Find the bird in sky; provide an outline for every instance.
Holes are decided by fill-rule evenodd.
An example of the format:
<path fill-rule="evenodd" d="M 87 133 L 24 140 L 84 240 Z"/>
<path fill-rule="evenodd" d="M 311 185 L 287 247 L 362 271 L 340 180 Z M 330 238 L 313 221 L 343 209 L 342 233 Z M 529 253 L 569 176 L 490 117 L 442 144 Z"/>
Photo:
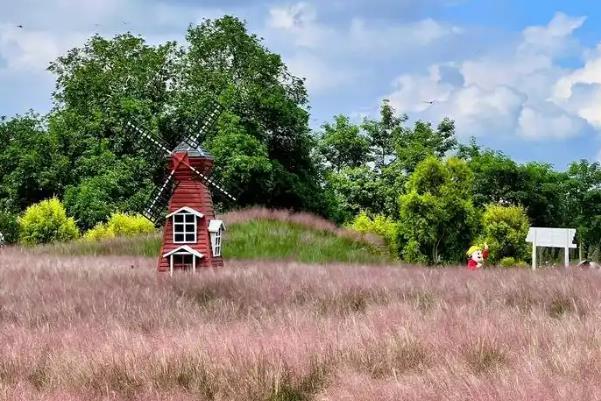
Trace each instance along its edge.
<path fill-rule="evenodd" d="M 426 103 L 432 105 L 436 102 L 436 100 L 432 100 L 430 101 L 423 101 L 423 103 Z"/>
<path fill-rule="evenodd" d="M 23 25 L 17 25 L 17 28 L 23 29 Z"/>

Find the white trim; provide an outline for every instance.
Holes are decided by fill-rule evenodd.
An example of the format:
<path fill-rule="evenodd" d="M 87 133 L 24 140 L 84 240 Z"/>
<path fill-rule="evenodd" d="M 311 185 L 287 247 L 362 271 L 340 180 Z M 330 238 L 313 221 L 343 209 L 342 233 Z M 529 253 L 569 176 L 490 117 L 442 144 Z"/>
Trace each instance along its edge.
<path fill-rule="evenodd" d="M 210 232 L 215 233 L 221 229 L 225 230 L 226 228 L 222 220 L 215 219 L 209 221 L 208 230 Z"/>
<path fill-rule="evenodd" d="M 199 258 L 203 258 L 205 256 L 204 255 L 197 251 L 186 245 L 183 245 L 167 253 L 163 254 L 162 258 L 163 257 L 167 257 L 177 253 L 188 253 L 193 255 Z M 184 252 L 181 251 L 186 251 Z"/>
<path fill-rule="evenodd" d="M 213 257 L 220 257 L 222 253 L 222 233 L 225 229 L 225 226 L 222 220 L 210 220 L 208 230 L 210 234 L 212 253 Z"/>
<path fill-rule="evenodd" d="M 192 214 L 198 217 L 199 218 L 203 218 L 204 216 L 203 214 L 196 210 L 189 207 L 181 207 L 175 211 L 168 214 L 166 217 L 167 218 L 174 216 L 176 214 L 183 213 L 187 213 Z"/>
<path fill-rule="evenodd" d="M 198 239 L 198 224 L 197 214 L 192 213 L 185 211 L 180 212 L 172 215 L 172 235 L 173 243 L 177 244 L 192 243 L 197 243 Z M 190 224 L 194 226 L 189 232 L 186 228 Z M 176 222 L 176 217 L 182 217 L 182 222 Z M 176 238 L 177 235 L 181 235 L 183 239 L 179 241 Z M 193 240 L 187 240 L 188 235 L 193 235 Z M 192 221 L 190 222 L 188 221 L 188 217 L 191 217 Z M 183 230 L 176 230 L 177 226 L 178 227 Z"/>

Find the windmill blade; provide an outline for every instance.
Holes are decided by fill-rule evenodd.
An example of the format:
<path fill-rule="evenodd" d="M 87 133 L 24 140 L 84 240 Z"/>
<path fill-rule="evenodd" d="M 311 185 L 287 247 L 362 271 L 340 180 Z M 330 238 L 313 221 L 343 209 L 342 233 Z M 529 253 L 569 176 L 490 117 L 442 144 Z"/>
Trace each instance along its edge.
<path fill-rule="evenodd" d="M 129 129 L 139 135 L 139 136 L 153 144 L 156 148 L 162 151 L 168 155 L 171 155 L 172 153 L 164 144 L 157 139 L 152 136 L 151 134 L 144 131 L 128 121 L 126 124 Z"/>
<path fill-rule="evenodd" d="M 196 148 L 200 147 L 200 143 L 205 136 L 216 123 L 222 111 L 222 107 L 219 103 L 215 101 L 211 101 L 210 105 L 205 109 L 210 109 L 209 113 L 204 113 L 204 116 L 197 120 L 197 124 L 199 126 L 195 133 L 188 136 L 183 140 L 192 147 Z"/>
<path fill-rule="evenodd" d="M 204 184 L 211 187 L 215 188 L 222 194 L 227 198 L 232 201 L 236 201 L 237 199 L 223 188 L 223 187 L 210 177 L 200 172 L 200 171 L 193 167 L 188 164 L 186 165 L 201 178 Z"/>
<path fill-rule="evenodd" d="M 173 177 L 176 170 L 172 170 L 165 180 L 162 186 L 155 189 L 150 197 L 151 201 L 147 209 L 142 214 L 157 226 L 161 224 L 164 216 L 164 212 L 174 190 L 174 182 Z"/>

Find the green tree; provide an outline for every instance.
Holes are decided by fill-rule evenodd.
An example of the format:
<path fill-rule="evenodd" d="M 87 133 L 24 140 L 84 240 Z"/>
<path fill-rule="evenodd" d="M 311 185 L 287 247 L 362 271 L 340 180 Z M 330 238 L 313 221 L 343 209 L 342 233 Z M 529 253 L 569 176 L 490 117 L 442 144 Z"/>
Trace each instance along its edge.
<path fill-rule="evenodd" d="M 474 184 L 473 191 L 474 201 L 477 207 L 482 207 L 490 203 L 496 203 L 520 205 L 524 207 L 533 226 L 554 227 L 565 227 L 566 205 L 566 198 L 565 185 L 567 178 L 565 173 L 555 172 L 550 164 L 532 162 L 523 165 L 519 165 L 501 152 L 489 150 L 481 151 L 473 141 L 470 146 L 461 147 L 459 154 L 468 160 L 469 167 L 474 173 Z"/>
<path fill-rule="evenodd" d="M 458 145 L 455 136 L 455 129 L 454 122 L 446 118 L 441 121 L 436 129 L 433 129 L 431 124 L 421 121 L 417 121 L 412 129 L 407 129 L 399 130 L 399 134 L 396 136 L 395 149 L 396 162 L 408 173 L 412 173 L 417 165 L 428 157 L 433 156 L 440 158 L 444 156 Z"/>
<path fill-rule="evenodd" d="M 18 220 L 20 230 L 20 240 L 23 244 L 30 245 L 48 243 L 56 241 L 67 241 L 79 237 L 79 232 L 73 218 L 67 216 L 65 208 L 57 198 L 51 198 L 29 206 Z"/>
<path fill-rule="evenodd" d="M 10 244 L 17 242 L 19 233 L 18 217 L 17 214 L 5 209 L 0 209 L 0 232 L 4 237 L 5 242 Z"/>
<path fill-rule="evenodd" d="M 325 159 L 327 166 L 338 172 L 345 167 L 355 168 L 365 165 L 370 159 L 370 144 L 367 137 L 361 134 L 359 126 L 351 123 L 348 117 L 342 115 L 334 116 L 335 120 L 334 124 L 327 123 L 323 125 L 323 132 L 319 138 L 317 148 L 317 152 Z"/>
<path fill-rule="evenodd" d="M 218 96 L 221 103 L 230 113 L 239 117 L 239 129 L 255 138 L 265 146 L 272 165 L 270 191 L 262 194 L 262 205 L 319 211 L 324 208 L 322 192 L 319 187 L 319 172 L 311 156 L 315 143 L 308 126 L 308 99 L 303 80 L 290 74 L 280 56 L 269 51 L 256 35 L 248 33 L 245 24 L 235 17 L 226 16 L 215 20 L 207 20 L 197 26 L 190 27 L 186 36 L 188 47 L 179 60 L 178 66 L 181 77 L 174 88 L 174 106 L 184 121 L 195 115 L 208 97 Z M 253 199 L 253 195 L 248 196 L 243 198 Z"/>
<path fill-rule="evenodd" d="M 59 154 L 56 141 L 45 129 L 45 119 L 36 114 L 32 112 L 25 115 L 0 120 L 0 184 L 0 199 L 13 213 L 22 210 L 27 206 L 62 191 L 63 178 L 60 173 L 62 166 L 65 162 L 65 156 Z"/>
<path fill-rule="evenodd" d="M 482 225 L 483 229 L 482 238 L 479 242 L 483 242 L 489 244 L 490 254 L 489 259 L 491 263 L 496 263 L 507 257 L 511 257 L 519 261 L 527 258 L 529 248 L 526 239 L 529 227 L 528 217 L 523 207 L 515 206 L 507 206 L 495 204 L 488 204 L 482 216 Z"/>
<path fill-rule="evenodd" d="M 365 131 L 369 140 L 376 169 L 381 169 L 390 163 L 394 158 L 395 141 L 403 129 L 403 124 L 407 119 L 406 115 L 398 116 L 394 108 L 390 105 L 389 100 L 385 99 L 380 108 L 380 120 L 369 119 L 365 119 L 362 125 L 363 130 Z"/>
<path fill-rule="evenodd" d="M 601 167 L 599 163 L 591 163 L 585 160 L 572 163 L 569 167 L 567 173 L 568 178 L 565 183 L 566 191 L 566 225 L 577 228 L 577 236 L 579 241 L 580 259 L 591 258 L 594 254 L 598 255 L 601 249 Z"/>
<path fill-rule="evenodd" d="M 383 210 L 384 204 L 380 202 L 383 198 L 379 195 L 382 190 L 381 182 L 378 179 L 377 174 L 367 166 L 359 167 L 345 167 L 339 172 L 333 171 L 326 173 L 326 178 L 325 191 L 332 196 L 331 202 L 336 210 L 334 214 L 338 215 L 339 219 L 343 222 L 349 221 L 362 210 L 368 210 L 373 213 L 377 213 Z"/>
<path fill-rule="evenodd" d="M 400 217 L 399 224 L 403 243 L 402 256 L 407 262 L 426 262 L 432 264 L 444 262 L 462 262 L 465 248 L 470 242 L 478 227 L 476 212 L 472 202 L 471 192 L 473 176 L 465 162 L 454 157 L 444 162 L 432 156 L 418 164 L 407 185 L 408 192 L 400 197 Z"/>
<path fill-rule="evenodd" d="M 216 170 L 215 175 L 218 179 L 226 184 L 226 190 L 241 196 L 238 202 L 242 204 L 260 204 L 264 202 L 265 195 L 273 189 L 273 164 L 269 157 L 267 147 L 255 137 L 247 133 L 240 125 L 240 117 L 228 113 L 221 118 L 219 126 L 219 134 L 209 140 L 206 145 L 214 160 Z"/>
<path fill-rule="evenodd" d="M 61 192 L 69 187 L 68 203 L 83 227 L 91 227 L 110 211 L 141 211 L 143 202 L 138 202 L 137 194 L 150 192 L 151 184 L 161 185 L 165 167 L 151 146 L 140 146 L 141 138 L 124 130 L 126 122 L 131 121 L 146 130 L 159 135 L 168 146 L 175 146 L 185 136 L 195 132 L 197 121 L 213 100 L 218 100 L 224 109 L 216 131 L 205 132 L 203 144 L 215 154 L 218 165 L 216 176 L 228 188 L 242 188 L 239 205 L 256 202 L 269 206 L 320 211 L 324 208 L 323 192 L 319 187 L 319 172 L 311 155 L 315 144 L 308 127 L 307 96 L 302 79 L 292 76 L 279 56 L 267 50 L 256 36 L 248 33 L 243 22 L 233 17 L 205 21 L 188 29 L 185 48 L 170 42 L 154 46 L 147 44 L 141 37 L 125 34 L 110 39 L 94 36 L 82 47 L 73 49 L 50 65 L 50 69 L 58 79 L 54 94 L 55 108 L 49 120 L 49 132 L 65 162 L 61 167 Z M 125 170 L 128 183 L 114 179 Z M 235 143 L 234 154 L 228 154 L 226 147 Z"/>

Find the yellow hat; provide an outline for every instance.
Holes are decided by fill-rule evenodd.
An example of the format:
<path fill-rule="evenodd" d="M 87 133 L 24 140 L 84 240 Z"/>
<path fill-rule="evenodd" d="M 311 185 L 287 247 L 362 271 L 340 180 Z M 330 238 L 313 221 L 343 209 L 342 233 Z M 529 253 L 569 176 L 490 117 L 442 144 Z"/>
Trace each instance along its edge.
<path fill-rule="evenodd" d="M 466 253 L 467 256 L 471 256 L 474 252 L 479 251 L 483 250 L 482 249 L 481 247 L 477 245 L 474 245 L 470 247 Z"/>

